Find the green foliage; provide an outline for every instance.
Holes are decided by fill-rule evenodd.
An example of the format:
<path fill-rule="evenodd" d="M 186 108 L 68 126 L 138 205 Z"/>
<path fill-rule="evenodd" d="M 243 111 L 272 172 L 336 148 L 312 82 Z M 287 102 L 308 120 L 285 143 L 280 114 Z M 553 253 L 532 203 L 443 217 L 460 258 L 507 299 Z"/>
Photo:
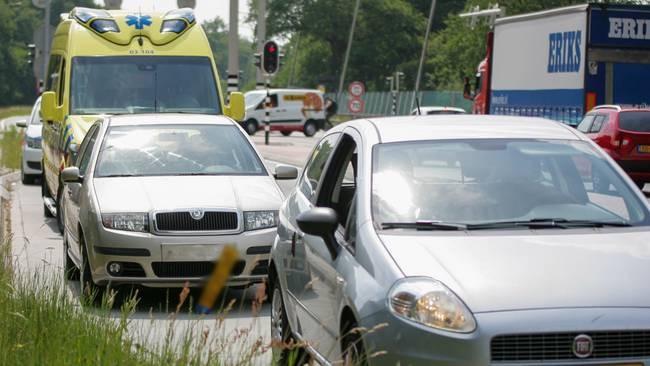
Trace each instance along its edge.
<path fill-rule="evenodd" d="M 224 22 L 221 18 L 218 17 L 213 20 L 204 22 L 202 25 L 205 31 L 213 53 L 221 79 L 225 81 L 227 79 L 228 59 L 228 30 Z M 254 46 L 249 40 L 239 38 L 239 65 L 242 72 L 240 80 L 240 87 L 252 84 L 252 88 L 254 88 L 255 80 L 255 69 L 253 56 L 254 52 Z"/>

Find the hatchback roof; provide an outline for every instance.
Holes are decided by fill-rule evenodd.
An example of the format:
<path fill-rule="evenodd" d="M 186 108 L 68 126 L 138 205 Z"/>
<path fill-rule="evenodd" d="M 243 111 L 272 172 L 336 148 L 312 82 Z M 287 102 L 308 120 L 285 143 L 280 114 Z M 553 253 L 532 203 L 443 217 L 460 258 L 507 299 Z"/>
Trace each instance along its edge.
<path fill-rule="evenodd" d="M 234 125 L 233 121 L 227 117 L 220 115 L 192 114 L 180 113 L 156 113 L 154 114 L 134 114 L 112 115 L 107 118 L 111 126 L 153 125 L 160 124 L 204 124 L 227 125 Z"/>
<path fill-rule="evenodd" d="M 540 118 L 511 116 L 467 115 L 437 115 L 407 116 L 369 119 L 375 126 L 382 142 L 416 141 L 422 140 L 459 139 L 496 139 L 500 138 L 517 139 L 541 139 L 580 140 L 583 138 L 570 127 L 555 121 Z"/>

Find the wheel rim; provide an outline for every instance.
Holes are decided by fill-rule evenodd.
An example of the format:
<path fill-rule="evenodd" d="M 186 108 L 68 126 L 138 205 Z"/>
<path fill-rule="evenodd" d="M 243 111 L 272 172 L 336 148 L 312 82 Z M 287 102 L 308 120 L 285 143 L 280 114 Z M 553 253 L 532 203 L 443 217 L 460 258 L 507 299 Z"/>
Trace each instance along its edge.
<path fill-rule="evenodd" d="M 271 311 L 271 323 L 272 339 L 273 343 L 278 344 L 282 343 L 284 341 L 283 336 L 284 329 L 283 318 L 283 305 L 280 290 L 276 287 L 273 292 L 272 298 Z"/>
<path fill-rule="evenodd" d="M 305 132 L 310 136 L 314 134 L 315 134 L 315 127 L 313 123 L 310 123 L 305 126 Z"/>

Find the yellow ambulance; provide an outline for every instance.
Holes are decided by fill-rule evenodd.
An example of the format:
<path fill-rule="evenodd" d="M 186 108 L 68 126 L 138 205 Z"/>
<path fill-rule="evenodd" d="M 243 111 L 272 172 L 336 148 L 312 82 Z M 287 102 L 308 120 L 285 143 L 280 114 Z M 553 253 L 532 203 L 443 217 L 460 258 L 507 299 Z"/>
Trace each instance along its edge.
<path fill-rule="evenodd" d="M 44 215 L 56 216 L 62 229 L 57 208 L 61 194 L 60 171 L 71 162 L 89 127 L 102 115 L 148 113 L 179 113 L 222 114 L 241 121 L 244 115 L 244 99 L 242 93 L 230 93 L 229 104 L 225 104 L 217 69 L 209 43 L 204 31 L 196 22 L 193 10 L 188 8 L 159 13 L 112 11 L 76 7 L 61 21 L 54 34 L 41 108 L 44 123 L 43 132 L 43 179 Z"/>

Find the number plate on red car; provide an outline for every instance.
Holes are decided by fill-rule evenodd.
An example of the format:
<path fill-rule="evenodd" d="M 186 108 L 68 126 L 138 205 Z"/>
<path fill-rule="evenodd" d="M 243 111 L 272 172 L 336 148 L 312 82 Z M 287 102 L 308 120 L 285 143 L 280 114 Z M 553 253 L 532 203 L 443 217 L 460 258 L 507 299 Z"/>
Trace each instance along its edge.
<path fill-rule="evenodd" d="M 638 147 L 638 151 L 642 153 L 650 153 L 650 145 L 639 145 Z"/>

